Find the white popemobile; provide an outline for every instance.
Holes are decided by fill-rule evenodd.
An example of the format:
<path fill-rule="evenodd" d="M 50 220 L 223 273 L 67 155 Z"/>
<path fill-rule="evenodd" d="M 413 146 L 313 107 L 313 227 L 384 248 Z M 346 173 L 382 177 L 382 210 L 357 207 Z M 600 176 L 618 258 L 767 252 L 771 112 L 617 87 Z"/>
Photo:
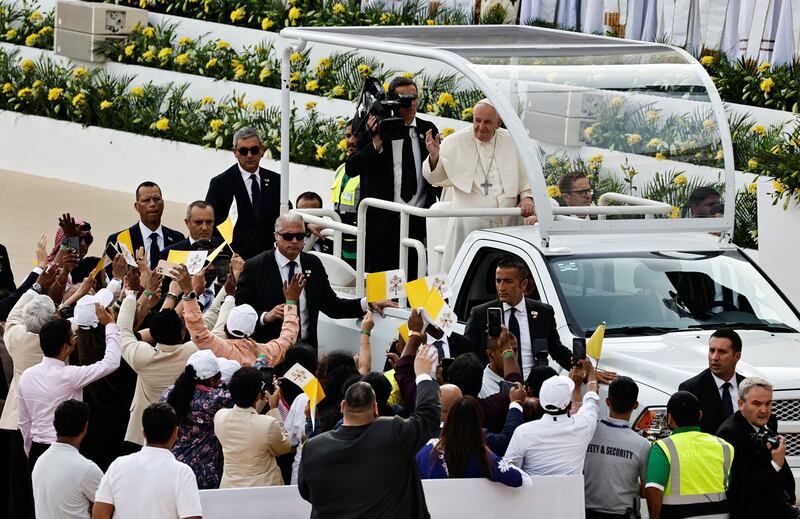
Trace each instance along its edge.
<path fill-rule="evenodd" d="M 666 434 L 665 404 L 680 383 L 707 368 L 708 337 L 716 327 L 731 326 L 739 331 L 745 345 L 737 371 L 746 376 L 761 376 L 775 384 L 773 411 L 786 438 L 789 463 L 800 475 L 800 317 L 794 306 L 746 253 L 731 242 L 735 212 L 727 206 L 721 218 L 697 218 L 685 207 L 692 181 L 714 184 L 728 201 L 745 181 L 734 177 L 732 144 L 723 106 L 710 78 L 696 60 L 680 49 L 654 44 L 520 26 L 449 27 L 285 28 L 280 34 L 291 42 L 284 53 L 284 85 L 288 85 L 288 55 L 308 42 L 359 48 L 397 55 L 455 70 L 490 98 L 512 135 L 533 187 L 538 225 L 474 231 L 460 247 L 449 274 L 451 285 L 450 305 L 459 318 L 458 331 L 473 307 L 494 298 L 494 266 L 500 256 L 515 255 L 529 266 L 541 300 L 553 306 L 562 343 L 570 347 L 575 337 L 587 337 L 603 320 L 607 326 L 600 367 L 634 378 L 640 388 L 640 406 L 633 418 L 632 428 L 652 438 Z M 335 256 L 321 255 L 333 286 L 343 294 L 364 295 L 364 245 L 375 237 L 365 236 L 363 224 L 371 206 L 401 213 L 401 267 L 407 266 L 406 251 L 414 247 L 428 262 L 421 261 L 417 275 L 438 274 L 447 216 L 519 214 L 517 209 L 450 210 L 446 201 L 426 210 L 369 198 L 361 202 L 358 228 L 341 224 L 326 209 L 302 213 L 306 220 L 326 226 L 340 249 L 341 232 L 358 235 L 358 268 L 356 272 Z M 595 168 L 597 185 L 613 186 L 590 207 L 553 207 L 547 185 L 553 183 L 547 158 L 561 154 L 603 157 L 603 166 L 625 173 L 617 176 Z M 410 313 L 402 299 L 398 309 L 389 309 L 372 334 L 373 368 L 381 369 L 386 348 Z M 358 345 L 358 321 L 321 318 L 319 334 L 325 347 L 353 349 Z M 408 238 L 408 214 L 427 217 L 428 246 Z M 283 113 L 288 128 L 290 93 L 285 86 Z M 288 210 L 288 182 L 282 182 L 284 208 Z M 283 178 L 288 178 L 288 154 L 282 156 Z M 289 149 L 289 131 L 283 131 L 283 149 Z"/>

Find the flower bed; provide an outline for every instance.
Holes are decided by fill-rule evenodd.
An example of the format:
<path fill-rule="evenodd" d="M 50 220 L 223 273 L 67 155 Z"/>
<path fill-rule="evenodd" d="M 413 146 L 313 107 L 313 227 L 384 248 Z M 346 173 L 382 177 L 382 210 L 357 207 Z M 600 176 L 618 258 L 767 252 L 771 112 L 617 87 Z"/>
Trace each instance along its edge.
<path fill-rule="evenodd" d="M 18 44 L 36 48 L 53 49 L 53 37 L 54 27 L 53 10 L 44 13 L 34 2 L 26 1 L 20 4 L 3 2 L 0 6 L 0 41 Z"/>

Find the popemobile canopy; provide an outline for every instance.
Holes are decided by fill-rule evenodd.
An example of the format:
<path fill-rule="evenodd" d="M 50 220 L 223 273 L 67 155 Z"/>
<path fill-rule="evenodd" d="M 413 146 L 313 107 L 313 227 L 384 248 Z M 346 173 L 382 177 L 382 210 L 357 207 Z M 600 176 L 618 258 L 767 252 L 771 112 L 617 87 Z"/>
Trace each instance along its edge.
<path fill-rule="evenodd" d="M 287 125 L 290 103 L 287 66 L 289 53 L 312 42 L 376 51 L 408 57 L 408 70 L 419 66 L 419 58 L 437 61 L 463 75 L 462 87 L 480 89 L 494 105 L 515 142 L 531 182 L 542 239 L 546 243 L 549 235 L 566 233 L 698 231 L 719 232 L 726 239 L 733 233 L 735 188 L 732 143 L 723 105 L 711 80 L 700 63 L 682 49 L 659 44 L 525 26 L 435 26 L 283 28 L 280 35 L 291 42 L 284 52 L 283 112 Z M 556 207 L 549 195 L 558 196 L 553 187 L 565 169 L 587 172 L 596 192 L 621 192 L 629 197 L 599 197 L 598 207 L 581 210 Z M 693 190 L 701 186 L 713 187 L 728 203 L 721 218 L 694 218 L 687 202 Z M 653 214 L 632 214 L 619 204 L 636 201 L 630 195 L 657 201 Z M 282 154 L 282 173 L 288 174 L 288 154 Z M 288 131 L 283 133 L 283 149 L 288 149 Z M 600 214 L 597 219 L 584 218 L 591 213 Z"/>

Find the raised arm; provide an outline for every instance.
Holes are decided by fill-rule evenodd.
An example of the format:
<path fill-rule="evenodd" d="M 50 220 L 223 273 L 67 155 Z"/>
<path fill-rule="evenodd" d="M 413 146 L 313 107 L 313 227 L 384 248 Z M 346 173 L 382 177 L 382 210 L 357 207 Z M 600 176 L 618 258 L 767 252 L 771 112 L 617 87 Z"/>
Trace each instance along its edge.
<path fill-rule="evenodd" d="M 372 317 L 371 311 L 367 311 L 362 321 L 360 333 L 360 347 L 357 361 L 359 373 L 363 376 L 370 372 L 371 368 L 371 359 L 372 361 L 370 338 L 371 331 L 374 327 L 374 321 Z"/>
<path fill-rule="evenodd" d="M 119 367 L 121 358 L 120 329 L 110 312 L 104 308 L 100 304 L 96 304 L 95 307 L 97 316 L 101 324 L 104 324 L 106 335 L 106 345 L 104 357 L 99 361 L 93 364 L 86 366 L 69 366 L 66 372 L 75 386 L 79 387 L 83 387 L 109 374 L 114 371 Z"/>
<path fill-rule="evenodd" d="M 305 277 L 300 273 L 296 273 L 289 282 L 284 282 L 283 287 L 284 297 L 286 302 L 283 306 L 283 320 L 281 330 L 279 337 L 264 344 L 258 344 L 258 350 L 266 355 L 271 367 L 282 362 L 285 352 L 290 346 L 296 342 L 299 332 L 298 302 L 301 293 L 306 283 Z"/>
<path fill-rule="evenodd" d="M 395 367 L 395 379 L 397 383 L 408 411 L 413 411 L 415 405 L 417 394 L 417 387 L 414 370 L 414 360 L 416 356 L 418 347 L 422 344 L 422 330 L 424 323 L 422 317 L 416 309 L 412 309 L 408 320 L 409 338 L 405 345 L 400 357 Z"/>
<path fill-rule="evenodd" d="M 428 441 L 436 435 L 440 422 L 441 408 L 439 387 L 437 383 L 431 379 L 431 375 L 437 354 L 435 348 L 426 345 L 419 349 L 415 358 L 414 367 L 417 387 L 416 396 L 416 403 L 414 411 L 408 419 L 395 418 L 393 423 L 394 433 L 402 450 L 412 456 Z"/>

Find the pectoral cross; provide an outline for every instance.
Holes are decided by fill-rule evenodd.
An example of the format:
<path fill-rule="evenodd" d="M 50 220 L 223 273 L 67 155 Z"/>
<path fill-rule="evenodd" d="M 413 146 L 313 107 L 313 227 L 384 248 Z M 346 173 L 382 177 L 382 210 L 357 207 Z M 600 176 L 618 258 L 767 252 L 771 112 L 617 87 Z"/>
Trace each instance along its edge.
<path fill-rule="evenodd" d="M 489 191 L 489 189 L 494 185 L 488 181 L 488 177 L 483 181 L 485 182 L 479 185 L 483 188 L 485 196 L 486 195 L 488 195 Z"/>

